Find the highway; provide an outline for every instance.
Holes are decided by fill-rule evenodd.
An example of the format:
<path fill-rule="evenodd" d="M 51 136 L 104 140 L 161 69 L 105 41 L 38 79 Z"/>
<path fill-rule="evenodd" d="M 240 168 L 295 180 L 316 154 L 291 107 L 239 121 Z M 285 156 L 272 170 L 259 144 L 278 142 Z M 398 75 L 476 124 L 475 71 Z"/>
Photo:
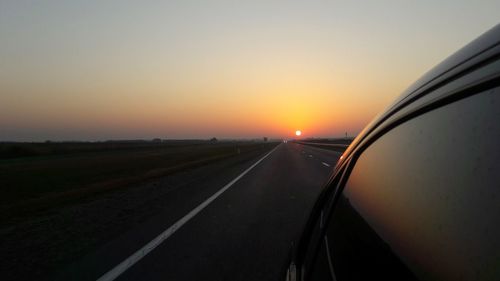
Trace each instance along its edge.
<path fill-rule="evenodd" d="M 200 280 L 279 280 L 283 274 L 293 241 L 297 241 L 311 207 L 341 154 L 334 151 L 289 142 L 280 144 L 271 151 L 232 164 L 230 169 L 208 172 L 203 181 L 182 188 L 163 203 L 164 207 L 153 216 L 138 223 L 131 229 L 103 246 L 98 250 L 82 258 L 58 275 L 56 279 L 89 280 Z M 154 249 L 149 249 L 146 245 L 166 232 L 170 233 L 154 243 Z"/>

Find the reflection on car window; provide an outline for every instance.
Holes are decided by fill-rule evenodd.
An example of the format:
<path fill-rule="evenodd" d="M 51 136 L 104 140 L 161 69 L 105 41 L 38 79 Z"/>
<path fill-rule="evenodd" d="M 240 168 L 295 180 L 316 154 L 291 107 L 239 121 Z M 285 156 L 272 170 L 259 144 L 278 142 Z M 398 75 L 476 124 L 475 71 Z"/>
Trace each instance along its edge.
<path fill-rule="evenodd" d="M 500 280 L 500 135 L 500 89 L 495 88 L 432 111 L 407 122 L 390 131 L 365 150 L 357 161 L 334 212 L 327 232 L 334 269 L 339 280 L 350 280 L 381 277 L 396 277 L 400 280 Z"/>

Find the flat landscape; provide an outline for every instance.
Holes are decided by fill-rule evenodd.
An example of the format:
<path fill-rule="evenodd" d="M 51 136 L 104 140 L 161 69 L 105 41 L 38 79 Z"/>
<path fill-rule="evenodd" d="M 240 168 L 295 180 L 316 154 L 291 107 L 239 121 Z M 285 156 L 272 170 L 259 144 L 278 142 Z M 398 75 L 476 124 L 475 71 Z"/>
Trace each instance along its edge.
<path fill-rule="evenodd" d="M 3 260 L 0 266 L 1 280 L 96 280 L 156 237 L 229 183 L 231 187 L 212 202 L 157 248 L 117 278 L 125 280 L 147 279 L 152 280 L 197 280 L 209 275 L 211 280 L 275 280 L 282 275 L 291 250 L 299 235 L 316 197 L 331 173 L 340 153 L 299 143 L 259 142 L 201 142 L 122 144 L 117 147 L 104 149 L 102 144 L 80 146 L 76 149 L 19 157 L 6 157 L 0 161 L 2 188 L 2 223 L 0 227 L 0 250 Z"/>
<path fill-rule="evenodd" d="M 198 1 L 171 0 L 167 1 L 0 1 L 0 281 L 32 280 L 41 281 L 144 281 L 260 281 L 325 279 L 338 280 L 364 272 L 375 278 L 371 268 L 393 271 L 392 259 L 419 273 L 442 277 L 461 268 L 477 277 L 492 272 L 488 259 L 498 248 L 487 239 L 444 240 L 471 247 L 449 247 L 438 238 L 447 233 L 461 233 L 443 219 L 460 219 L 460 228 L 489 238 L 493 228 L 467 215 L 486 214 L 471 204 L 490 192 L 484 189 L 495 164 L 479 154 L 493 138 L 485 105 L 494 108 L 494 97 L 486 102 L 482 97 L 493 95 L 499 82 L 500 26 L 498 22 L 499 1 Z M 409 183 L 443 187 L 454 182 L 445 178 L 450 169 L 461 167 L 457 163 L 468 164 L 449 179 L 478 176 L 469 200 L 457 200 L 439 191 L 439 208 L 432 209 L 401 197 L 390 198 L 377 191 L 401 186 L 391 176 L 402 178 L 403 170 L 412 172 Z M 466 134 L 476 135 L 470 161 L 445 161 L 441 173 L 438 159 L 460 159 L 453 146 Z M 420 227 L 425 214 L 440 221 Z M 470 255 L 480 267 L 462 266 Z M 436 230 L 439 236 L 417 235 L 419 231 Z M 432 250 L 446 256 L 440 265 Z M 433 195 L 419 191 L 414 200 Z M 356 192 L 365 186 L 377 193 Z M 411 214 L 410 219 L 398 219 L 399 213 Z M 372 167 L 389 172 L 383 178 Z M 453 131 L 454 124 L 464 124 L 463 130 Z M 402 147 L 409 156 L 393 153 Z M 364 256 L 369 267 L 360 266 Z"/>
<path fill-rule="evenodd" d="M 0 265 L 3 280 L 34 279 L 47 279 L 69 262 L 107 241 L 111 237 L 130 227 L 136 222 L 148 217 L 156 211 L 154 202 L 181 187 L 204 179 L 208 173 L 215 173 L 224 168 L 245 161 L 273 148 L 278 143 L 252 142 L 170 141 L 172 142 L 90 143 L 2 144 L 3 157 L 0 161 L 0 184 L 2 195 L 0 202 L 1 217 L 0 234 L 0 250 L 4 261 Z M 23 270 L 27 266 L 31 267 L 30 271 Z M 9 150 L 18 153 L 4 153 Z"/>
<path fill-rule="evenodd" d="M 0 183 L 2 194 L 0 198 L 0 208 L 5 216 L 1 219 L 15 219 L 20 216 L 53 208 L 102 193 L 186 169 L 202 165 L 240 154 L 246 154 L 253 151 L 273 146 L 274 144 L 249 142 L 174 141 L 157 143 L 153 142 L 69 143 L 45 143 L 31 144 L 25 143 L 0 145 L 0 158 Z"/>

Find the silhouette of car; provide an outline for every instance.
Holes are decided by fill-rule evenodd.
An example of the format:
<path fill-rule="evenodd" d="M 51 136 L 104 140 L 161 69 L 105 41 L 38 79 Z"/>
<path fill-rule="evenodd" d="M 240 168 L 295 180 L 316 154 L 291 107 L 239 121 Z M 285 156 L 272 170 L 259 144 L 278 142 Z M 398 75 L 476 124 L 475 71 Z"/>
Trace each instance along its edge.
<path fill-rule="evenodd" d="M 315 203 L 300 240 L 295 246 L 286 275 L 288 280 L 500 280 L 500 25 L 497 25 L 432 69 L 400 96 L 387 110 L 368 125 L 346 150 L 337 164 L 333 174 Z"/>

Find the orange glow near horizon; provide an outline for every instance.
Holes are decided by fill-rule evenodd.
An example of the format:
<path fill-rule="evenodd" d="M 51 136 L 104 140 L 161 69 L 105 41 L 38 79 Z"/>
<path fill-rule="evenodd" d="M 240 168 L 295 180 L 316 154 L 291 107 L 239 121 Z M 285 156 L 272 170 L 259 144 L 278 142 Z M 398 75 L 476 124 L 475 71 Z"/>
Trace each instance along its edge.
<path fill-rule="evenodd" d="M 447 15 L 451 30 L 435 29 L 436 20 L 443 21 L 443 13 L 429 14 L 429 9 L 412 9 L 397 2 L 373 5 L 368 9 L 361 9 L 351 2 L 287 3 L 251 1 L 237 5 L 221 2 L 201 1 L 195 5 L 189 1 L 143 2 L 120 2 L 120 13 L 115 13 L 116 4 L 96 1 L 55 3 L 49 2 L 31 5 L 18 1 L 2 3 L 0 31 L 2 64 L 0 74 L 0 141 L 93 140 L 120 138 L 290 138 L 298 128 L 307 129 L 307 137 L 331 137 L 354 136 L 418 77 L 434 65 L 497 22 L 497 7 L 492 7 L 472 14 L 480 15 L 473 21 L 464 22 L 461 16 Z M 405 28 L 394 29 L 394 16 L 405 16 Z M 463 3 L 450 2 L 453 11 Z M 435 5 L 422 1 L 411 5 Z M 482 5 L 472 5 L 464 10 L 475 9 Z"/>

